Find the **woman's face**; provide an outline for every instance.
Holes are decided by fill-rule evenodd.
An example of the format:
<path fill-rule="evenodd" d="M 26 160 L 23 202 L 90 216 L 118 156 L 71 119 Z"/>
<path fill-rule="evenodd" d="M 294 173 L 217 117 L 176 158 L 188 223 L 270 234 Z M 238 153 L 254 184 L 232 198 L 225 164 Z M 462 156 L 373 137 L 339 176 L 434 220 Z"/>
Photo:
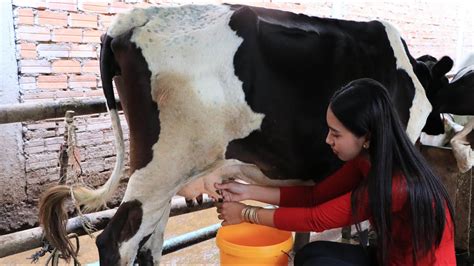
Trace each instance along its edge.
<path fill-rule="evenodd" d="M 358 137 L 346 128 L 337 118 L 332 111 L 330 107 L 328 107 L 326 117 L 329 130 L 328 134 L 326 138 L 326 142 L 332 149 L 338 158 L 344 161 L 348 161 L 358 156 L 361 152 L 364 144 L 369 145 L 369 141 L 368 141 L 366 136 Z"/>

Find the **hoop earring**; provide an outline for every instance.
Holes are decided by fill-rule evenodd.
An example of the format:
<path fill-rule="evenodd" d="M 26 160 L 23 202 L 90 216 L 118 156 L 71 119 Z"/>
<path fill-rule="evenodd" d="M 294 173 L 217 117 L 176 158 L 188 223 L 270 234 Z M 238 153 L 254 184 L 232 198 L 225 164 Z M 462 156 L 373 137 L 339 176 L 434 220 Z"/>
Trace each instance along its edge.
<path fill-rule="evenodd" d="M 364 143 L 363 146 L 364 149 L 368 149 L 369 148 L 369 144 L 368 143 Z"/>

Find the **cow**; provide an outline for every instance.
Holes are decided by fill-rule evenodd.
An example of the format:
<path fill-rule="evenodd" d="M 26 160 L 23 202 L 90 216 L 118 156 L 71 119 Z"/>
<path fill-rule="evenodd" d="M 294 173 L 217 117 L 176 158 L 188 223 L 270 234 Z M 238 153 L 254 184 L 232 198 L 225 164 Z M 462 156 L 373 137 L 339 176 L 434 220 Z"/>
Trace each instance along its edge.
<path fill-rule="evenodd" d="M 453 76 L 451 80 L 445 77 L 444 70 L 437 69 L 441 60 L 450 60 L 444 57 L 439 60 L 431 55 L 424 55 L 416 59 L 418 67 L 423 70 L 419 72 L 425 77 L 419 78 L 421 80 L 430 81 L 426 84 L 421 83 L 427 90 L 427 96 L 433 107 L 433 110 L 428 119 L 421 137 L 422 143 L 430 145 L 439 146 L 449 142 L 445 133 L 445 123 L 441 120 L 435 119 L 439 114 L 452 113 L 460 115 L 468 115 L 473 114 L 474 108 L 473 101 L 474 103 L 474 55 L 468 56 L 460 66 L 458 70 Z M 449 123 L 449 118 L 445 116 L 446 123 Z M 452 64 L 448 62 L 442 65 Z"/>
<path fill-rule="evenodd" d="M 384 21 L 357 22 L 315 17 L 283 11 L 242 5 L 188 5 L 177 7 L 157 7 L 137 9 L 118 15 L 102 39 L 100 58 L 101 78 L 115 136 L 117 158 L 111 178 L 97 190 L 80 187 L 57 186 L 43 194 L 40 205 L 40 220 L 48 240 L 66 257 L 75 255 L 64 233 L 63 201 L 71 195 L 75 204 L 93 209 L 102 206 L 117 186 L 124 171 L 124 144 L 112 84 L 115 83 L 129 128 L 130 154 L 130 178 L 121 205 L 97 240 L 101 265 L 132 265 L 135 260 L 142 265 L 159 264 L 163 240 L 163 232 L 169 216 L 171 198 L 178 193 L 191 199 L 203 192 L 219 198 L 212 184 L 233 176 L 250 177 L 250 181 L 268 184 L 292 184 L 296 179 L 308 182 L 319 181 L 342 165 L 325 143 L 327 129 L 325 114 L 331 95 L 340 87 L 352 80 L 365 77 L 380 81 L 388 90 L 408 135 L 414 143 L 418 138 L 432 109 L 423 84 L 446 85 L 440 81 L 453 65 L 448 57 L 434 64 L 440 75 L 429 75 L 426 66 L 411 56 L 404 41 L 394 26 Z"/>

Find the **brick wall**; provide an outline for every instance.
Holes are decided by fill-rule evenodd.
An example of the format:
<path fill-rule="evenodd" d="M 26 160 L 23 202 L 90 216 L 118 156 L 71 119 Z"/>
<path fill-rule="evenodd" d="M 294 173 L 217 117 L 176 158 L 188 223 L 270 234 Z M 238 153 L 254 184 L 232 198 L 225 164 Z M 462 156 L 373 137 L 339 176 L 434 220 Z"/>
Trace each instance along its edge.
<path fill-rule="evenodd" d="M 115 13 L 125 11 L 135 6 L 145 7 L 161 3 L 197 3 L 201 1 L 175 1 L 111 0 L 93 1 L 71 0 L 13 0 L 14 25 L 16 32 L 17 53 L 21 102 L 34 102 L 49 101 L 57 99 L 102 97 L 98 59 L 100 35 L 105 32 Z M 391 22 L 399 27 L 414 57 L 431 54 L 437 57 L 448 55 L 454 59 L 464 52 L 473 50 L 473 24 L 466 9 L 458 3 L 451 4 L 416 1 L 397 3 L 386 1 L 319 1 L 305 0 L 295 1 L 273 0 L 259 1 L 229 1 L 233 3 L 242 3 L 305 13 L 312 15 L 357 20 L 383 19 Z M 23 123 L 23 133 L 27 190 L 26 197 L 5 203 L 0 209 L 0 217 L 6 217 L 0 223 L 0 233 L 30 226 L 36 223 L 36 205 L 40 194 L 48 185 L 57 181 L 59 177 L 58 162 L 58 153 L 63 139 L 64 123 L 61 119 Z M 83 171 L 82 181 L 95 186 L 100 184 L 109 176 L 114 160 L 113 136 L 110 127 L 108 114 L 100 114 L 92 116 L 77 117 L 75 121 L 77 128 L 77 158 Z M 20 219 L 11 214 L 13 209 L 26 212 Z M 71 172 L 73 178 L 80 172 L 76 166 Z M 126 132 L 126 123 L 122 118 L 122 123 Z M 205 2 L 224 2 L 217 0 Z"/>

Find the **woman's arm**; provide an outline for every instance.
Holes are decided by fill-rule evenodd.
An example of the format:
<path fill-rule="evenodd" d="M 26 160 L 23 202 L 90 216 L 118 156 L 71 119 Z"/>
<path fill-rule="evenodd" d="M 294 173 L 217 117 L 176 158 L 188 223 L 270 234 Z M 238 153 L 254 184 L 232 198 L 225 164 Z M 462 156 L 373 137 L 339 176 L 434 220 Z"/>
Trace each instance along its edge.
<path fill-rule="evenodd" d="M 280 189 L 280 207 L 309 207 L 317 205 L 338 197 L 353 190 L 360 183 L 363 178 L 363 174 L 361 170 L 361 165 L 363 162 L 358 158 L 347 162 L 335 172 L 313 186 L 304 186 L 282 187 Z"/>
<path fill-rule="evenodd" d="M 278 228 L 283 230 L 292 231 L 310 231 L 321 232 L 326 230 L 350 225 L 355 222 L 367 220 L 369 212 L 365 208 L 356 221 L 353 220 L 351 213 L 350 192 L 344 195 L 324 203 L 320 205 L 308 208 L 289 208 L 287 207 L 275 209 L 267 209 L 259 208 L 256 210 L 258 223 L 264 225 Z M 228 225 L 237 224 L 245 221 L 242 215 L 242 210 L 248 206 L 239 202 L 225 202 L 216 204 L 219 219 L 223 220 L 222 226 Z"/>
<path fill-rule="evenodd" d="M 325 230 L 342 227 L 363 221 L 368 219 L 371 215 L 368 192 L 366 190 L 362 192 L 362 197 L 359 199 L 357 217 L 352 216 L 351 198 L 352 192 L 347 193 L 338 197 L 323 203 L 319 205 L 307 208 L 279 208 L 274 211 L 273 223 L 275 227 L 283 230 L 300 231 L 308 231 L 321 232 Z M 404 208 L 408 198 L 406 181 L 403 177 L 396 175 L 392 180 L 392 206 L 390 211 L 393 213 L 398 212 Z"/>
<path fill-rule="evenodd" d="M 351 207 L 351 192 L 350 192 L 316 206 L 301 208 L 303 207 L 293 208 L 283 207 L 276 209 L 265 209 L 261 208 L 257 210 L 257 219 L 259 224 L 275 227 L 283 230 L 294 231 L 310 231 L 321 232 L 325 230 L 346 226 L 363 221 L 369 218 L 371 214 L 369 205 L 367 192 L 364 192 L 360 202 L 358 216 L 353 217 Z M 247 205 L 237 202 L 225 202 L 216 204 L 219 215 L 218 218 L 224 220 L 223 225 L 237 224 L 243 222 L 242 211 Z M 405 205 L 408 197 L 405 179 L 398 176 L 393 179 L 392 186 L 392 205 L 391 212 L 399 212 Z"/>
<path fill-rule="evenodd" d="M 316 205 L 337 197 L 352 190 L 359 184 L 363 177 L 362 172 L 360 168 L 358 158 L 346 163 L 337 171 L 320 182 L 313 186 L 288 186 L 276 187 L 253 185 L 246 185 L 233 181 L 220 184 L 216 183 L 215 187 L 221 195 L 225 201 L 255 200 L 271 204 L 287 207 L 308 207 Z M 253 171 L 242 171 L 239 169 L 237 177 L 243 179 L 258 179 L 257 176 L 265 176 L 258 169 Z"/>
<path fill-rule="evenodd" d="M 275 205 L 279 205 L 280 195 L 280 189 L 277 187 L 268 187 L 256 185 L 248 185 L 232 181 L 230 182 L 225 182 L 221 184 L 216 183 L 215 187 L 219 192 L 225 201 L 231 201 L 254 200 Z"/>

